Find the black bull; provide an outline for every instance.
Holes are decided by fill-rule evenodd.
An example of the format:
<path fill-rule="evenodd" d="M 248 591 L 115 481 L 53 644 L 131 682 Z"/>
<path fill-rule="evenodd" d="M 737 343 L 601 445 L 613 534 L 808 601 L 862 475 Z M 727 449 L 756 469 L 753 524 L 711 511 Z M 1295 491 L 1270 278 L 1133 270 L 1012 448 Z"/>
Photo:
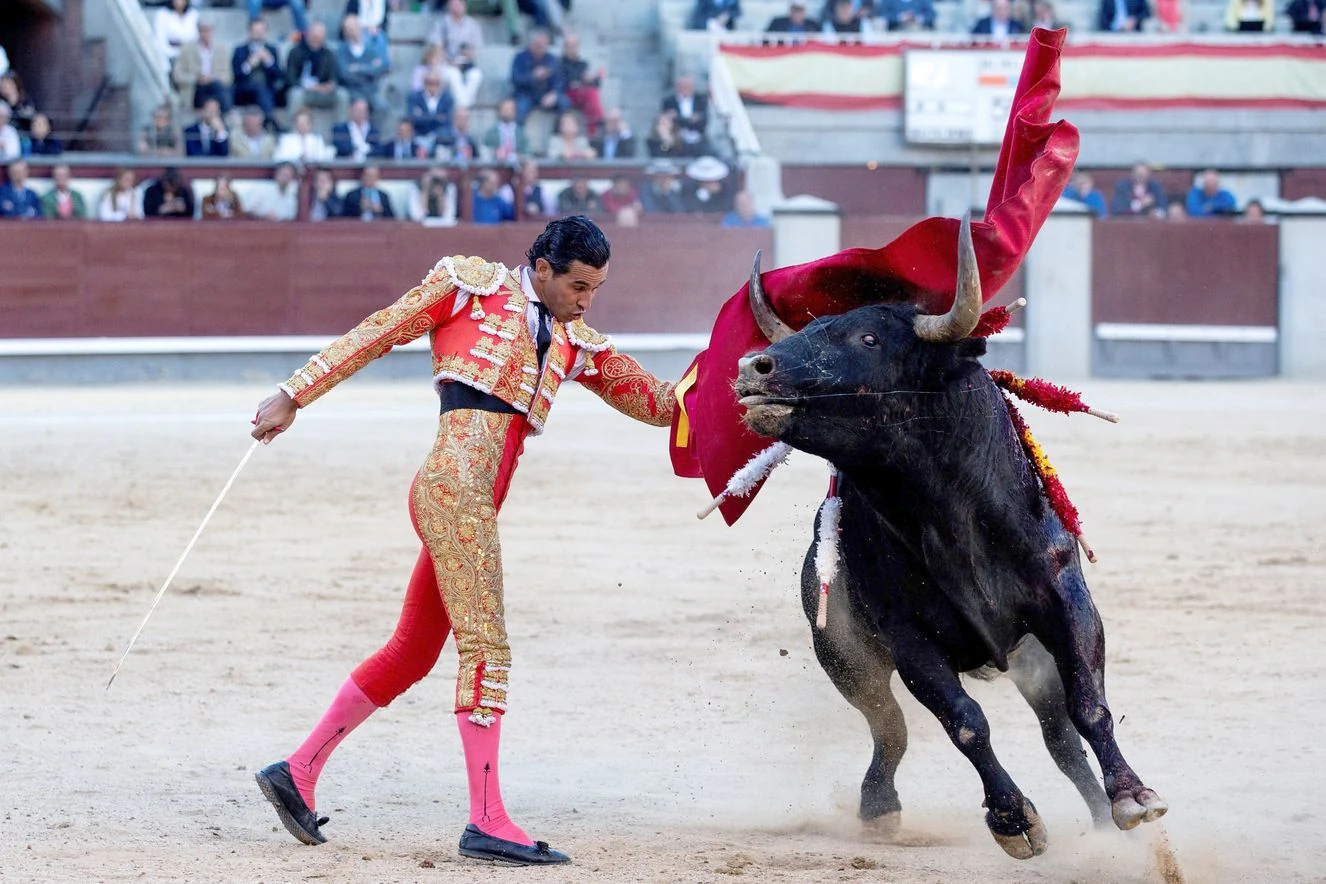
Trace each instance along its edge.
<path fill-rule="evenodd" d="M 959 289 L 953 310 L 944 317 L 920 315 L 912 304 L 881 304 L 818 320 L 795 334 L 774 315 L 761 291 L 757 261 L 750 283 L 752 307 L 772 346 L 741 361 L 736 387 L 752 429 L 832 462 L 841 474 L 841 566 L 831 590 L 827 629 L 812 629 L 817 657 L 837 688 L 868 720 L 875 750 L 862 785 L 860 816 L 889 830 L 898 825 L 900 807 L 893 778 L 906 746 L 906 727 L 889 685 L 894 670 L 914 696 L 937 717 L 951 740 L 976 769 L 984 786 L 987 825 L 1002 848 L 1017 859 L 1040 855 L 1047 846 L 1046 828 L 991 749 L 989 725 L 980 707 L 965 691 L 958 674 L 1006 671 L 1038 716 L 1050 754 L 1083 795 L 1098 825 L 1111 818 L 1123 830 L 1165 814 L 1166 806 L 1125 761 L 1116 742 L 1104 688 L 1103 628 L 1085 582 L 1075 543 L 1045 499 L 996 386 L 979 363 L 985 340 L 968 338 L 979 316 L 981 297 L 968 225 L 963 222 Z M 807 615 L 813 622 L 819 592 L 814 543 L 805 560 L 801 587 Z M 1079 735 L 1086 739 L 1102 767 L 1104 794 L 1086 761 Z"/>

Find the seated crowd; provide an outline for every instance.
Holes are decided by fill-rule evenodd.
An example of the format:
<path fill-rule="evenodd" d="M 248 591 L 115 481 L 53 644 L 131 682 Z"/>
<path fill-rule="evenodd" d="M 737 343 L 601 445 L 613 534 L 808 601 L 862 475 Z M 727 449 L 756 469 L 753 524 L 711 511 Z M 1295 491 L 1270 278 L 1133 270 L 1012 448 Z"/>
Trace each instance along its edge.
<path fill-rule="evenodd" d="M 1259 199 L 1252 198 L 1240 209 L 1239 202 L 1232 192 L 1224 187 L 1216 170 L 1208 169 L 1197 174 L 1190 188 L 1182 192 L 1168 194 L 1148 163 L 1136 163 L 1127 175 L 1117 181 L 1109 198 L 1096 187 L 1093 175 L 1087 171 L 1076 171 L 1062 195 L 1062 199 L 1080 205 L 1098 219 L 1106 217 L 1184 221 L 1190 218 L 1234 217 L 1253 222 L 1266 221 L 1263 205 Z"/>

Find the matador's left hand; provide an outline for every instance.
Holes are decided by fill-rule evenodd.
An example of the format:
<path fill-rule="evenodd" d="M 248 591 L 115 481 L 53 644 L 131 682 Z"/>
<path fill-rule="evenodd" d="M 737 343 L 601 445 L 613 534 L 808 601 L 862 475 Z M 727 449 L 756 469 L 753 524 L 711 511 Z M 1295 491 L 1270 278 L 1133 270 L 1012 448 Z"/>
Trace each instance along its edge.
<path fill-rule="evenodd" d="M 278 435 L 292 425 L 297 414 L 297 405 L 289 395 L 282 390 L 261 402 L 253 422 L 254 428 L 251 433 L 252 437 L 260 440 L 265 444 L 269 443 Z"/>

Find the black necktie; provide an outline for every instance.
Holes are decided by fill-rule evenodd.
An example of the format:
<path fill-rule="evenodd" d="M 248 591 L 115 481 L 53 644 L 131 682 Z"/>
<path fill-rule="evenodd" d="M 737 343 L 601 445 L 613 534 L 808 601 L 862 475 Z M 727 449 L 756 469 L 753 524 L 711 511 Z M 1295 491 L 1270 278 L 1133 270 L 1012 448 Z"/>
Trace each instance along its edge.
<path fill-rule="evenodd" d="M 536 338 L 536 347 L 538 363 L 542 366 L 550 346 L 552 337 L 551 322 L 551 314 L 548 308 L 541 302 L 534 302 L 538 312 L 538 328 Z"/>

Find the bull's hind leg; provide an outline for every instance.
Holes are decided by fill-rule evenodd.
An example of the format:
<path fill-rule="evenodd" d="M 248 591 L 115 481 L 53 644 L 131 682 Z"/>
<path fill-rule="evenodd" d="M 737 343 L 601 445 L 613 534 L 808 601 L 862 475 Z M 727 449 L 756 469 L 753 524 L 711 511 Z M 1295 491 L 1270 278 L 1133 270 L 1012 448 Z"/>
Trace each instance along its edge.
<path fill-rule="evenodd" d="M 991 748 L 989 724 L 979 705 L 963 689 L 954 666 L 924 635 L 912 634 L 894 637 L 894 651 L 899 673 L 912 694 L 936 716 L 954 744 L 976 769 L 984 787 L 987 825 L 997 843 L 1013 858 L 1026 859 L 1043 854 L 1049 845 L 1047 831 L 1031 802 L 1025 798 L 999 762 Z"/>
<path fill-rule="evenodd" d="M 1060 770 L 1078 790 L 1089 809 L 1094 823 L 1098 827 L 1108 826 L 1111 818 L 1109 801 L 1087 761 L 1082 741 L 1068 712 L 1063 687 L 1052 656 L 1037 639 L 1029 636 L 1010 658 L 1009 676 L 1037 716 L 1046 746 Z"/>
<path fill-rule="evenodd" d="M 892 658 L 883 646 L 860 635 L 857 622 L 853 617 L 846 587 L 836 584 L 830 598 L 827 628 L 821 631 L 813 626 L 819 589 L 813 566 L 813 545 L 803 572 L 803 595 L 807 616 L 811 622 L 814 649 L 819 663 L 843 697 L 865 717 L 873 742 L 873 754 L 861 785 L 859 818 L 876 831 L 890 837 L 900 828 L 901 805 L 895 786 L 895 775 L 907 747 L 907 731 L 902 712 L 892 692 L 891 679 L 894 669 Z"/>
<path fill-rule="evenodd" d="M 1100 764 L 1114 822 L 1122 830 L 1132 829 L 1140 823 L 1153 821 L 1166 813 L 1169 807 L 1155 792 L 1147 787 L 1125 760 L 1114 737 L 1113 720 L 1106 699 L 1104 684 L 1105 645 L 1102 624 L 1079 570 L 1062 571 L 1059 592 L 1063 621 L 1039 636 L 1054 655 L 1066 695 L 1068 711 L 1077 729 L 1090 745 Z"/>

